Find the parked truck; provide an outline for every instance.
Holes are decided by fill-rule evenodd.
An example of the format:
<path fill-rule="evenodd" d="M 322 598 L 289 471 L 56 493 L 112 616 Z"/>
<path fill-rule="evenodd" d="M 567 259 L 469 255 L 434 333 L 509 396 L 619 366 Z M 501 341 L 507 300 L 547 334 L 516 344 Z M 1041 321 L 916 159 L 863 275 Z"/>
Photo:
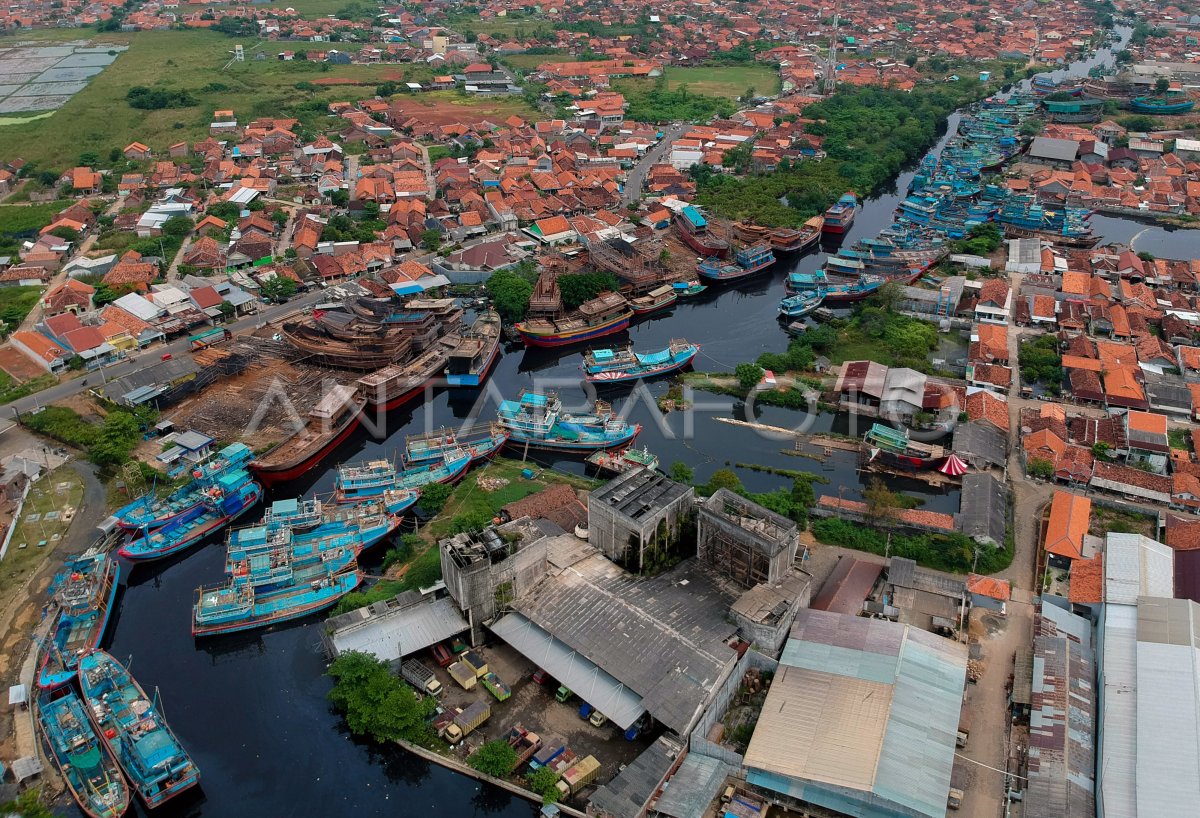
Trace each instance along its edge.
<path fill-rule="evenodd" d="M 594 756 L 589 755 L 565 771 L 556 785 L 561 797 L 566 797 L 575 794 L 598 777 L 601 768 L 599 763 Z"/>
<path fill-rule="evenodd" d="M 517 752 L 517 759 L 510 771 L 515 771 L 524 765 L 543 745 L 538 735 L 527 730 L 521 724 L 516 724 L 510 730 L 506 738 L 507 743 Z"/>
<path fill-rule="evenodd" d="M 481 681 L 484 687 L 499 701 L 504 701 L 511 696 L 511 690 L 508 685 L 504 682 L 493 672 L 490 671 L 482 676 Z"/>
<path fill-rule="evenodd" d="M 461 655 L 459 661 L 474 671 L 477 677 L 482 677 L 487 674 L 489 669 L 486 661 L 474 650 L 468 650 Z"/>
<path fill-rule="evenodd" d="M 545 743 L 533 756 L 528 763 L 532 771 L 545 766 L 550 766 L 560 758 L 566 749 L 566 746 L 561 742 L 556 740 L 549 743 Z"/>
<path fill-rule="evenodd" d="M 476 685 L 477 677 L 474 671 L 462 662 L 453 662 L 447 669 L 451 677 L 465 690 L 470 690 Z"/>
<path fill-rule="evenodd" d="M 451 745 L 455 745 L 489 719 L 491 714 L 490 704 L 485 701 L 477 701 L 468 706 L 465 710 L 460 711 L 446 728 L 443 736 Z"/>
<path fill-rule="evenodd" d="M 442 691 L 442 686 L 430 669 L 416 660 L 410 659 L 403 662 L 401 666 L 401 676 L 421 692 L 433 696 L 439 696 Z"/>

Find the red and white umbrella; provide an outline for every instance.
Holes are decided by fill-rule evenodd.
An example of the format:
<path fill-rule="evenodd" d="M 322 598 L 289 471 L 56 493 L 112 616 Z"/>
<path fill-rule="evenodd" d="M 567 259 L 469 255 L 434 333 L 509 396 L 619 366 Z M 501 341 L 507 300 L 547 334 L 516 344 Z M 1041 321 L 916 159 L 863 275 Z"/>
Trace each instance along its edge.
<path fill-rule="evenodd" d="M 955 454 L 951 454 L 938 469 L 939 472 L 952 477 L 960 477 L 968 471 L 968 467 L 966 463 L 959 458 Z"/>

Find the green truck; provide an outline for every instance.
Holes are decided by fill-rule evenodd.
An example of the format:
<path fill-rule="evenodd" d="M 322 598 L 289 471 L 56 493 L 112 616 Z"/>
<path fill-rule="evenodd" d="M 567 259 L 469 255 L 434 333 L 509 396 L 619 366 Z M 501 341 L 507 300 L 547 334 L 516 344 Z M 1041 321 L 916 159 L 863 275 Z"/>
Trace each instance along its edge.
<path fill-rule="evenodd" d="M 489 671 L 482 676 L 480 680 L 485 688 L 499 701 L 504 701 L 511 696 L 511 690 L 508 685 L 504 682 L 493 672 Z"/>

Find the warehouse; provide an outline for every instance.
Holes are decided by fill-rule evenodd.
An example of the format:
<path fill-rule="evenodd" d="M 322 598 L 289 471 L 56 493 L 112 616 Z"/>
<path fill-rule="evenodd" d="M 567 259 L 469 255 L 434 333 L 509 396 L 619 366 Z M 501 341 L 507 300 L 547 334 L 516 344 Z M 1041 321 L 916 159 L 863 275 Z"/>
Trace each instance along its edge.
<path fill-rule="evenodd" d="M 863 818 L 945 816 L 967 666 L 966 647 L 907 625 L 822 611 L 802 610 L 798 615 L 746 754 L 747 782 L 803 806 L 812 805 Z"/>

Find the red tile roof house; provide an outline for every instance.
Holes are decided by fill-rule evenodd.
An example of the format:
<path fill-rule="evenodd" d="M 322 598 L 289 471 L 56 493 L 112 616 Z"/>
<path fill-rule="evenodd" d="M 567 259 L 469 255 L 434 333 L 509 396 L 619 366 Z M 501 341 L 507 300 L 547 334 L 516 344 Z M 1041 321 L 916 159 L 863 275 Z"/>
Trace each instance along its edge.
<path fill-rule="evenodd" d="M 1170 477 L 1148 473 L 1131 467 L 1099 460 L 1095 463 L 1095 470 L 1090 485 L 1093 490 L 1101 489 L 1136 499 L 1160 503 L 1165 505 L 1170 503 L 1173 485 Z"/>
<path fill-rule="evenodd" d="M 77 314 L 90 310 L 92 306 L 92 297 L 96 289 L 90 285 L 69 277 L 63 284 L 46 293 L 42 298 L 43 315 L 52 316 L 66 312 L 71 312 Z"/>
<path fill-rule="evenodd" d="M 1091 500 L 1087 497 L 1063 491 L 1056 491 L 1043 524 L 1043 547 L 1046 553 L 1048 562 L 1056 567 L 1069 568 L 1072 561 L 1085 558 L 1084 543 L 1090 520 Z"/>
<path fill-rule="evenodd" d="M 975 320 L 979 322 L 988 322 L 1000 324 L 1007 324 L 1010 316 L 1012 296 L 1011 289 L 1007 281 L 1000 279 L 990 279 L 984 283 L 980 291 L 980 296 L 975 308 Z"/>

